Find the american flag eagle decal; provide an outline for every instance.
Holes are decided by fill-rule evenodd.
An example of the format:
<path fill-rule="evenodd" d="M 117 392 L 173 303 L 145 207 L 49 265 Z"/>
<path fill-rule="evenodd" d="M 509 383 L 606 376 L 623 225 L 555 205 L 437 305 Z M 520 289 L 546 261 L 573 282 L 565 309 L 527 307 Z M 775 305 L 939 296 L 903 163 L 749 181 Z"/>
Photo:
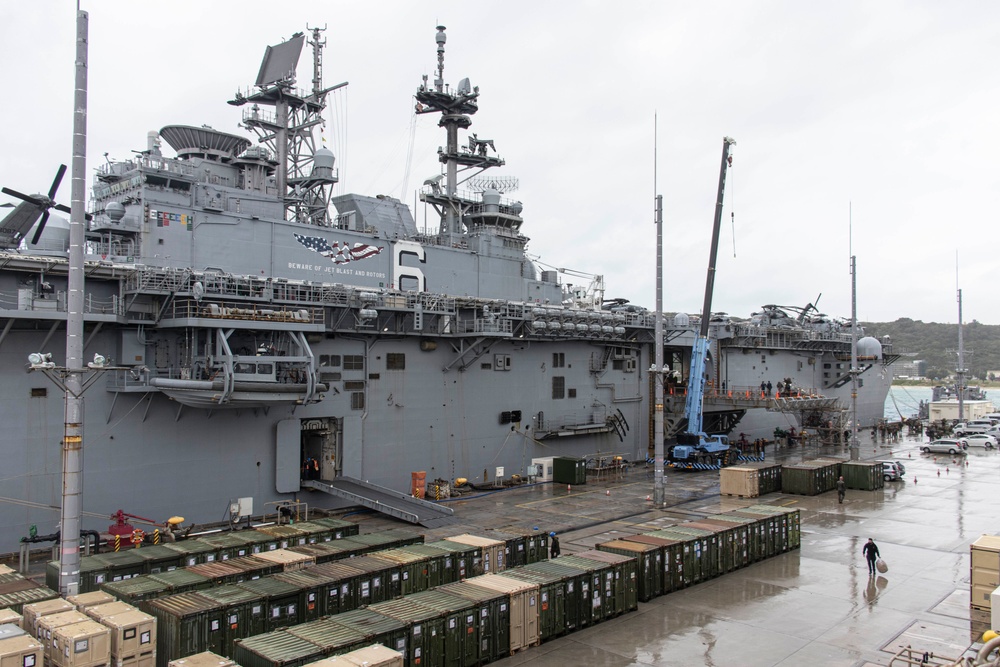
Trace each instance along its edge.
<path fill-rule="evenodd" d="M 381 253 L 383 247 L 360 243 L 355 243 L 352 248 L 346 241 L 342 243 L 335 242 L 331 245 L 326 239 L 319 237 L 294 234 L 296 240 L 308 249 L 330 259 L 336 264 L 341 264 L 366 259 Z"/>

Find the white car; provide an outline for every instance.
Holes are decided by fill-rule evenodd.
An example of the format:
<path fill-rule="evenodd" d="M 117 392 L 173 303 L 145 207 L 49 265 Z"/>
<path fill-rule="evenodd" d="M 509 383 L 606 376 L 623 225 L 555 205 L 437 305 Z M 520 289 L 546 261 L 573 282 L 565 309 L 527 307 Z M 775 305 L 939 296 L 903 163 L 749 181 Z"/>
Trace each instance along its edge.
<path fill-rule="evenodd" d="M 965 454 L 968 445 L 960 440 L 950 439 L 939 439 L 923 445 L 920 448 L 923 453 L 943 453 L 952 455 Z"/>
<path fill-rule="evenodd" d="M 970 434 L 960 438 L 970 446 L 979 447 L 984 447 L 987 449 L 994 449 L 997 445 L 997 440 L 992 436 L 984 434 Z"/>

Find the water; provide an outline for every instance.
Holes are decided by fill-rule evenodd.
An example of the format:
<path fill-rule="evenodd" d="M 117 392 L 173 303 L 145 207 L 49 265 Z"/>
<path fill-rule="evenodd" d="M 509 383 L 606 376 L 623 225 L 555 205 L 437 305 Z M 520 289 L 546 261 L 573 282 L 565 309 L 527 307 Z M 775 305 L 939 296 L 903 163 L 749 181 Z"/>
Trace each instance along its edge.
<path fill-rule="evenodd" d="M 891 420 L 899 420 L 901 414 L 903 418 L 908 418 L 917 414 L 920 401 L 930 401 L 932 396 L 932 387 L 922 386 L 905 386 L 893 385 L 886 398 L 884 412 L 885 418 Z"/>
<path fill-rule="evenodd" d="M 930 401 L 932 397 L 932 387 L 918 386 L 905 386 L 893 385 L 885 401 L 884 413 L 885 419 L 898 420 L 901 414 L 903 418 L 908 418 L 917 414 L 920 400 Z M 987 398 L 996 402 L 991 391 L 987 391 Z"/>

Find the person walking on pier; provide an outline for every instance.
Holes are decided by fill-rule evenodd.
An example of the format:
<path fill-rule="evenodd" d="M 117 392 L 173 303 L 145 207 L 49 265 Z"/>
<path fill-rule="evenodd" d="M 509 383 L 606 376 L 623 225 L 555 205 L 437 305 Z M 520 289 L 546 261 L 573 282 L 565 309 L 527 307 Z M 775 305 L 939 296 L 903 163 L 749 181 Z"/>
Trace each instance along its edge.
<path fill-rule="evenodd" d="M 840 476 L 836 484 L 836 486 L 838 497 L 838 501 L 841 505 L 844 501 L 846 490 L 846 484 L 844 480 L 843 476 Z"/>
<path fill-rule="evenodd" d="M 866 557 L 870 576 L 873 576 L 876 571 L 876 561 L 880 555 L 879 550 L 872 538 L 869 538 L 863 549 L 863 553 Z"/>
<path fill-rule="evenodd" d="M 555 533 L 556 532 L 550 532 L 550 558 L 555 559 L 561 554 L 561 550 L 559 540 Z"/>

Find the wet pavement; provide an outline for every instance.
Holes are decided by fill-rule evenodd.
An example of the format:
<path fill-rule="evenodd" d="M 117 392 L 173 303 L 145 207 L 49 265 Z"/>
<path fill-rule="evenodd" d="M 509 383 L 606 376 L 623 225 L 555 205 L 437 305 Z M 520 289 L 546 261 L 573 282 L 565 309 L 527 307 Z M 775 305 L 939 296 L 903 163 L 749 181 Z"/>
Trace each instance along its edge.
<path fill-rule="evenodd" d="M 646 499 L 652 492 L 652 470 L 635 469 L 623 478 L 571 487 L 549 483 L 450 501 L 461 524 L 426 531 L 428 540 L 485 529 L 514 527 L 558 532 L 564 556 L 591 548 L 596 543 L 682 521 L 763 502 L 801 510 L 801 548 L 640 605 L 637 611 L 546 643 L 493 664 L 502 667 L 669 665 L 750 666 L 844 666 L 889 665 L 896 653 L 905 646 L 956 659 L 987 629 L 989 615 L 969 610 L 969 545 L 982 534 L 1000 533 L 996 510 L 1000 453 L 970 448 L 967 465 L 959 458 L 920 454 L 918 440 L 906 439 L 889 445 L 862 442 L 861 460 L 895 458 L 907 465 L 905 478 L 876 491 L 849 490 L 842 505 L 834 491 L 811 497 L 775 493 L 751 499 L 719 495 L 718 473 L 666 471 L 666 509 L 656 511 Z M 768 451 L 767 461 L 787 464 L 823 456 L 849 457 L 844 448 L 794 447 Z M 868 537 L 874 538 L 890 570 L 871 579 L 860 549 Z M 376 530 L 390 520 L 374 516 L 362 522 L 362 531 Z"/>

